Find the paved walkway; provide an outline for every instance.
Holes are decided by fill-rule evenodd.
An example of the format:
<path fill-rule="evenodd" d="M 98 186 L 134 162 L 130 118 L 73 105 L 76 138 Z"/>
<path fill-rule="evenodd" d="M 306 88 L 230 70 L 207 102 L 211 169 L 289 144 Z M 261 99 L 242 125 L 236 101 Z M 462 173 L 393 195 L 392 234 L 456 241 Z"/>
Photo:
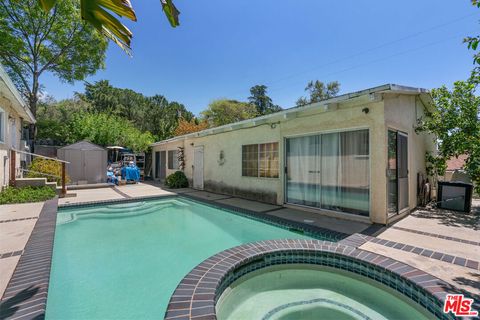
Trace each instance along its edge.
<path fill-rule="evenodd" d="M 43 202 L 11 205 L 1 205 L 0 208 L 0 297 L 2 296 L 19 260 L 25 246 L 41 211 L 43 206 Z"/>
<path fill-rule="evenodd" d="M 370 240 L 359 247 L 362 249 L 378 253 L 388 257 L 394 258 L 438 277 L 455 287 L 480 296 L 480 212 L 468 214 L 444 210 L 418 210 L 376 235 L 376 239 Z"/>

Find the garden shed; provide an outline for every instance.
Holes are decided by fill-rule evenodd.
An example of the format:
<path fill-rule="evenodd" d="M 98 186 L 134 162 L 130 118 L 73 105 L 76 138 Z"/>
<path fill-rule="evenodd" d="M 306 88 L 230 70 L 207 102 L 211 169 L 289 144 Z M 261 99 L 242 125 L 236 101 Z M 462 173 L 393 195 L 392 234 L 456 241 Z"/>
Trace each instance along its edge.
<path fill-rule="evenodd" d="M 99 146 L 88 141 L 81 141 L 58 149 L 57 154 L 59 159 L 70 162 L 66 166 L 66 170 L 72 184 L 85 184 L 102 183 L 106 182 L 107 150 Z"/>

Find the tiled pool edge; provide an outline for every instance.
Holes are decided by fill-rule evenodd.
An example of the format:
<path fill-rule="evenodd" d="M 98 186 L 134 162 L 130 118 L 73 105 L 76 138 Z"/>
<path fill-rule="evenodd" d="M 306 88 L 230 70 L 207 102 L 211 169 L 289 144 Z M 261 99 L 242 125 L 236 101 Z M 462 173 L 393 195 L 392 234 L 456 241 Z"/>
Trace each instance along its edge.
<path fill-rule="evenodd" d="M 45 315 L 50 274 L 58 203 L 58 197 L 53 198 L 55 199 L 47 200 L 44 204 L 38 218 L 12 276 L 0 301 L 0 319 L 8 318 L 15 319 L 43 319 Z"/>
<path fill-rule="evenodd" d="M 453 316 L 440 313 L 449 287 L 447 283 L 425 272 L 390 258 L 356 248 L 332 242 L 313 240 L 270 240 L 246 244 L 223 251 L 209 258 L 201 263 L 185 276 L 176 289 L 171 298 L 164 319 L 172 320 L 201 319 L 216 319 L 215 306 L 217 300 L 225 288 L 242 276 L 252 271 L 269 266 L 279 264 L 306 263 L 330 266 L 353 272 L 376 280 L 408 296 L 441 319 L 453 319 Z"/>
<path fill-rule="evenodd" d="M 294 221 L 279 217 L 269 215 L 266 213 L 254 211 L 218 202 L 212 200 L 202 199 L 186 194 L 182 194 L 178 196 L 196 202 L 216 208 L 222 209 L 238 215 L 245 216 L 251 219 L 273 225 L 279 227 L 288 229 L 294 232 L 298 230 L 303 232 L 307 236 L 315 238 L 323 238 L 328 237 L 330 241 L 338 241 L 349 236 L 350 235 L 344 233 L 299 222 Z"/>
<path fill-rule="evenodd" d="M 265 213 L 257 212 L 205 199 L 200 198 L 183 193 L 181 194 L 176 194 L 156 195 L 141 197 L 137 197 L 118 199 L 114 199 L 97 201 L 77 203 L 60 204 L 58 208 L 75 208 L 88 207 L 106 204 L 124 203 L 148 200 L 175 198 L 182 198 L 205 205 L 229 211 L 230 213 L 248 217 L 248 218 L 259 221 L 279 227 L 293 231 L 301 230 L 305 235 L 315 238 L 323 238 L 328 237 L 330 241 L 337 241 L 347 237 L 350 235 L 344 233 L 314 226 L 307 224 L 269 215 Z"/>

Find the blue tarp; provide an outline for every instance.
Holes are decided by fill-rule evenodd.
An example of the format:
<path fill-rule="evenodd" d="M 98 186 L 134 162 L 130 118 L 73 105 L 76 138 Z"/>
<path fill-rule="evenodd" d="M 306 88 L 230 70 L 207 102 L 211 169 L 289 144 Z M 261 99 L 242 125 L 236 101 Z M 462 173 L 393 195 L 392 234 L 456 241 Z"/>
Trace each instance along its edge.
<path fill-rule="evenodd" d="M 138 182 L 140 179 L 140 171 L 137 166 L 129 167 L 123 167 L 121 170 L 122 179 L 131 180 Z"/>

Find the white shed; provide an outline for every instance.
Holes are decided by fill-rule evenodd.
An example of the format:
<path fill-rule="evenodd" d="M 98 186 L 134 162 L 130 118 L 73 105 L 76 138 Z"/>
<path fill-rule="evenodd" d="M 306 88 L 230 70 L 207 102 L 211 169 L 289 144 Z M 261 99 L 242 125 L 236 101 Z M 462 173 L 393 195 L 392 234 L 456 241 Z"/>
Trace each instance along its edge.
<path fill-rule="evenodd" d="M 106 182 L 107 150 L 99 146 L 88 141 L 81 141 L 58 149 L 57 154 L 58 158 L 70 162 L 70 163 L 66 165 L 66 170 L 72 184 L 85 184 L 102 183 Z"/>

